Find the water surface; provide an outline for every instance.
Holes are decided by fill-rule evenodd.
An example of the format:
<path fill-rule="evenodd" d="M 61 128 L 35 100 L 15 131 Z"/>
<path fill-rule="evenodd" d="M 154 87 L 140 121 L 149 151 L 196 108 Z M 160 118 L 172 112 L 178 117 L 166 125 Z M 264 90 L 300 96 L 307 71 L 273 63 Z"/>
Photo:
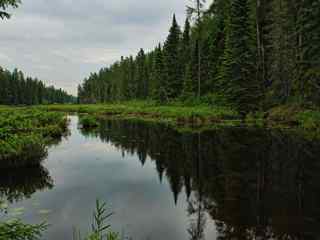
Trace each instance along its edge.
<path fill-rule="evenodd" d="M 85 233 L 89 228 L 96 198 L 106 201 L 111 210 L 116 213 L 111 220 L 112 227 L 124 237 L 129 237 L 135 240 L 224 239 L 290 239 L 318 239 L 320 235 L 320 143 L 292 133 L 252 128 L 230 128 L 211 130 L 200 133 L 179 132 L 166 126 L 128 121 L 103 121 L 98 129 L 89 131 L 79 130 L 78 125 L 78 117 L 72 115 L 70 127 L 71 135 L 55 146 L 50 148 L 48 156 L 42 167 L 3 172 L 0 176 L 0 197 L 10 202 L 10 207 L 19 209 L 14 214 L 21 216 L 25 220 L 34 224 L 46 218 L 51 225 L 43 238 L 50 240 L 72 238 L 72 228 L 76 227 Z"/>

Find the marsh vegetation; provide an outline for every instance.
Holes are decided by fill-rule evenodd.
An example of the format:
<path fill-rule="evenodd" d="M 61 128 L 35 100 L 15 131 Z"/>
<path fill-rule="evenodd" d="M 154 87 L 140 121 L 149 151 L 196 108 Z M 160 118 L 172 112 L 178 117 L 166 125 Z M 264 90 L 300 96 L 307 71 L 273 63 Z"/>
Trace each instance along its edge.
<path fill-rule="evenodd" d="M 47 156 L 47 146 L 49 145 L 67 133 L 67 127 L 68 123 L 67 119 L 63 113 L 59 113 L 40 111 L 35 109 L 21 108 L 16 108 L 0 107 L 0 168 L 12 168 L 36 166 L 40 164 L 43 159 Z"/>

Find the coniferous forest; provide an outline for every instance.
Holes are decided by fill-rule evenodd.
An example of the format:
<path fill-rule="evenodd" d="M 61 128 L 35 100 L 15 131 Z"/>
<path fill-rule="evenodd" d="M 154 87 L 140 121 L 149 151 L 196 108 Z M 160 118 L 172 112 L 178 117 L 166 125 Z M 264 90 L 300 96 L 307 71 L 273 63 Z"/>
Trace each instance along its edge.
<path fill-rule="evenodd" d="M 65 91 L 61 89 L 57 89 L 52 86 L 48 87 L 40 80 L 24 76 L 24 74 L 16 69 L 12 72 L 4 70 L 0 67 L 0 105 L 34 105 L 41 104 L 64 103 L 69 103 L 76 102 L 76 98 L 69 94 Z"/>
<path fill-rule="evenodd" d="M 320 0 L 214 0 L 208 9 L 204 7 L 204 1 L 195 1 L 195 7 L 188 7 L 187 18 L 182 29 L 174 16 L 166 41 L 156 46 L 154 50 L 149 52 L 141 49 L 136 56 L 123 57 L 112 65 L 101 69 L 98 73 L 93 73 L 78 87 L 79 99 L 80 103 L 101 103 L 137 99 L 151 99 L 163 103 L 175 101 L 198 100 L 209 102 L 216 105 L 228 105 L 243 113 L 269 108 L 276 105 L 291 103 L 300 103 L 316 105 L 320 105 Z"/>

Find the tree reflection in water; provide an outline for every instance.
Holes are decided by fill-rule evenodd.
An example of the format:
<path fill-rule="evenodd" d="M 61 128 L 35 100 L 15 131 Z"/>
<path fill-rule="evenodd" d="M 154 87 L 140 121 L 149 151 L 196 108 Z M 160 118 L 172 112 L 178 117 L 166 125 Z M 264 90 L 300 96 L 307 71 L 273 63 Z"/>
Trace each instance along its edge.
<path fill-rule="evenodd" d="M 188 213 L 190 217 L 190 225 L 187 230 L 191 239 L 205 239 L 205 231 L 209 218 L 214 221 L 219 240 L 228 239 L 317 239 L 320 233 L 320 167 L 320 142 L 308 139 L 300 134 L 277 130 L 269 130 L 257 128 L 226 128 L 204 131 L 200 133 L 179 132 L 165 125 L 127 121 L 110 121 L 106 120 L 101 122 L 100 127 L 95 130 L 88 131 L 82 130 L 83 134 L 97 136 L 103 141 L 113 144 L 125 154 L 137 154 L 143 165 L 148 157 L 154 162 L 161 182 L 164 176 L 169 180 L 175 203 L 184 188 L 188 197 Z"/>
<path fill-rule="evenodd" d="M 40 190 L 51 189 L 54 187 L 53 181 L 48 172 L 45 168 L 41 166 L 37 166 L 37 167 L 17 169 L 12 169 L 0 170 L 0 199 L 9 201 L 11 203 L 20 201 L 24 199 L 29 198 L 36 192 Z"/>

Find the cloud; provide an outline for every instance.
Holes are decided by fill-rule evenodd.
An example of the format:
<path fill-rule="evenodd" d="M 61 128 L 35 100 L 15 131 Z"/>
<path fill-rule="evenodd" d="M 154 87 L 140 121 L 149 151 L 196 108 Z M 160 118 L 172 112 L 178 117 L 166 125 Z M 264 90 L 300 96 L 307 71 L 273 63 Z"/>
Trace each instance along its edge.
<path fill-rule="evenodd" d="M 17 67 L 29 75 L 42 79 L 47 83 L 63 88 L 76 95 L 77 85 L 92 72 L 96 71 L 117 60 L 122 56 L 135 55 L 141 47 L 149 51 L 160 42 L 164 41 L 171 23 L 172 13 L 176 13 L 180 23 L 183 23 L 185 15 L 185 6 L 190 0 L 163 0 L 159 1 L 151 0 L 69 0 L 24 0 L 19 9 L 13 11 L 12 19 L 0 22 L 1 33 L 0 40 L 0 66 L 11 69 Z"/>

